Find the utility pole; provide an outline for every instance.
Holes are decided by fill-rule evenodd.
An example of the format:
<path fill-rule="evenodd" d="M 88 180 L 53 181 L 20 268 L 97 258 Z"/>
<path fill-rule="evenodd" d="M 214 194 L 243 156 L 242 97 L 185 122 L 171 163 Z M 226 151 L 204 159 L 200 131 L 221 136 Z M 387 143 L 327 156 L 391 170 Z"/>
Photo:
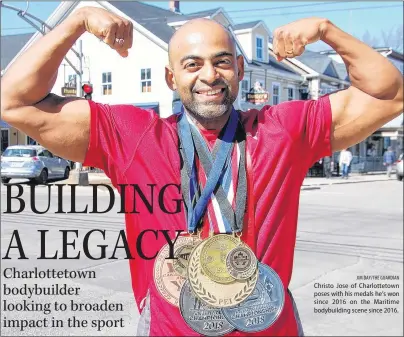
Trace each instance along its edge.
<path fill-rule="evenodd" d="M 76 89 L 78 98 L 79 97 L 82 97 L 82 84 L 83 78 L 82 80 L 83 70 L 83 54 L 82 45 L 82 41 L 81 39 L 78 41 L 79 45 L 79 71 L 78 76 L 77 91 Z M 81 172 L 82 170 L 82 163 L 77 163 L 77 170 Z"/>

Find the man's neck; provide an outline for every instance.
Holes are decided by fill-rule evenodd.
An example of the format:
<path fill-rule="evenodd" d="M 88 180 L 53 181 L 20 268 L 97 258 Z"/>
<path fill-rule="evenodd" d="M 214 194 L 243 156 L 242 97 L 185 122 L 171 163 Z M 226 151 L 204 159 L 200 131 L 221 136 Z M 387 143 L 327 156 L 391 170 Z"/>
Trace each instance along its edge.
<path fill-rule="evenodd" d="M 214 130 L 218 131 L 222 129 L 224 127 L 228 120 L 232 110 L 231 108 L 228 112 L 219 117 L 206 119 L 196 115 L 189 112 L 187 112 L 189 116 L 197 127 L 202 130 Z"/>

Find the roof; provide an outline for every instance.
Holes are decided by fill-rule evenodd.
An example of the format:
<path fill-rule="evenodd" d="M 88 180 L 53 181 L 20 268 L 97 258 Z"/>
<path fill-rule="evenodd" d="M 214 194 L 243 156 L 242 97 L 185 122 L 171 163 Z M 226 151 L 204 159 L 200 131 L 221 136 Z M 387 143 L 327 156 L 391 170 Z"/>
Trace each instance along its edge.
<path fill-rule="evenodd" d="M 10 128 L 10 125 L 9 125 L 5 122 L 1 120 L 0 121 L 0 127 L 3 128 L 8 128 L 6 129 Z"/>
<path fill-rule="evenodd" d="M 179 21 L 186 21 L 197 18 L 210 17 L 220 10 L 222 9 L 220 8 L 215 8 L 213 9 L 206 10 L 204 11 L 196 12 L 188 14 L 178 16 L 178 15 L 174 17 L 170 17 L 167 21 L 169 23 L 171 23 Z"/>
<path fill-rule="evenodd" d="M 34 34 L 35 33 L 27 33 L 25 34 L 7 35 L 1 36 L 1 40 L 0 45 L 2 46 L 1 51 L 1 70 L 5 69 L 12 60 L 20 51 Z"/>
<path fill-rule="evenodd" d="M 254 27 L 263 21 L 260 20 L 258 20 L 254 21 L 248 22 L 237 24 L 234 25 L 233 28 L 235 30 L 249 29 Z"/>
<path fill-rule="evenodd" d="M 335 62 L 329 57 L 327 55 L 315 52 L 309 50 L 305 50 L 305 52 L 301 55 L 296 57 L 296 59 L 309 67 L 320 74 L 326 75 L 330 77 L 340 78 L 337 70 L 335 67 L 336 62 Z"/>
<path fill-rule="evenodd" d="M 296 72 L 280 63 L 276 61 L 270 55 L 269 58 L 269 62 L 267 63 L 254 60 L 249 63 L 256 66 L 269 66 L 269 68 L 273 68 L 277 70 L 285 71 L 294 74 L 296 74 Z"/>
<path fill-rule="evenodd" d="M 335 61 L 332 61 L 339 78 L 342 80 L 347 81 L 349 81 L 349 78 L 348 73 L 346 67 L 344 63 L 339 63 Z"/>
<path fill-rule="evenodd" d="M 182 16 L 181 14 L 173 12 L 168 9 L 164 9 L 154 6 L 136 1 L 109 1 L 110 4 L 127 15 L 166 43 L 167 44 L 175 31 L 175 29 L 167 25 L 168 20 L 169 18 Z"/>

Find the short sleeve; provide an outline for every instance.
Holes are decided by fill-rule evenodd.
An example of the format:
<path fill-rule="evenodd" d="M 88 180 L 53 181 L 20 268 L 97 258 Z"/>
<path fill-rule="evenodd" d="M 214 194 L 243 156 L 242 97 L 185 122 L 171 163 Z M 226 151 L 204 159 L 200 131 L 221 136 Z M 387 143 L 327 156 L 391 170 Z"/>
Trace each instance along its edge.
<path fill-rule="evenodd" d="M 114 105 L 102 104 L 89 101 L 91 111 L 90 116 L 91 120 L 90 125 L 90 134 L 88 147 L 83 165 L 102 169 L 114 183 L 118 174 L 124 172 L 132 160 L 139 142 L 146 131 L 158 116 L 154 112 L 143 110 L 131 105 Z"/>
<path fill-rule="evenodd" d="M 302 146 L 302 155 L 307 161 L 307 168 L 310 168 L 315 162 L 324 157 L 332 154 L 331 144 L 332 113 L 329 95 L 325 95 L 316 100 L 301 100 L 286 102 L 280 104 L 272 108 L 272 117 L 276 119 L 281 125 L 284 130 L 289 134 L 293 141 Z"/>

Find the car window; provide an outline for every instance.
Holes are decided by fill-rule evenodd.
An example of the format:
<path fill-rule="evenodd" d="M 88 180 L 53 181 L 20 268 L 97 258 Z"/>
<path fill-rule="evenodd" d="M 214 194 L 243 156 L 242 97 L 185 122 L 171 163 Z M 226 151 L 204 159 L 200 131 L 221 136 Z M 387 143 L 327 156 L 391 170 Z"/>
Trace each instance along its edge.
<path fill-rule="evenodd" d="M 48 157 L 49 158 L 53 158 L 53 157 L 52 153 L 47 150 L 42 151 L 44 152 L 44 156 Z"/>
<path fill-rule="evenodd" d="M 2 155 L 4 157 L 35 157 L 36 155 L 36 151 L 32 149 L 20 148 L 14 148 L 10 149 L 10 148 L 4 151 Z"/>

